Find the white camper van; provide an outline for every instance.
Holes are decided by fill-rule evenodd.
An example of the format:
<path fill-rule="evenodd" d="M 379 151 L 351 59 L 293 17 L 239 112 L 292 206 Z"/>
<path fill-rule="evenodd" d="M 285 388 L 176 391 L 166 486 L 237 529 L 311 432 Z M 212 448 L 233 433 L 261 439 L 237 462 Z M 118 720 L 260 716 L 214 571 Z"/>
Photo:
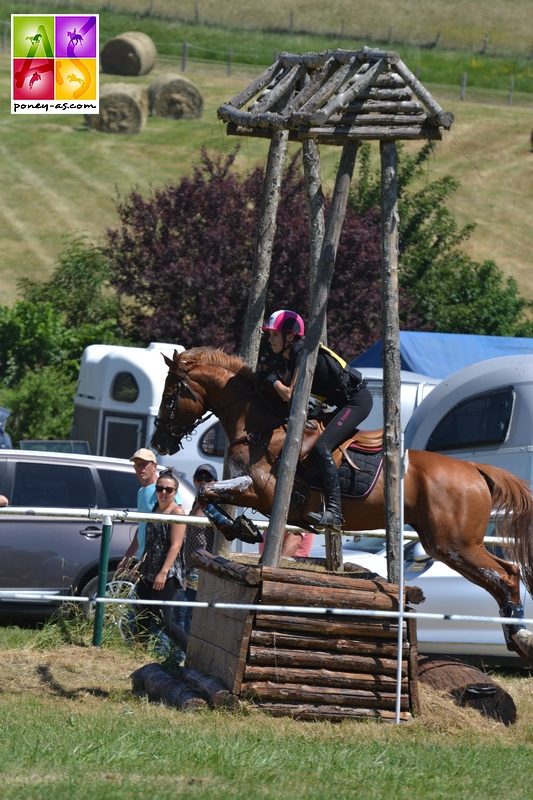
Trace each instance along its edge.
<path fill-rule="evenodd" d="M 485 463 L 506 469 L 526 481 L 533 487 L 533 355 L 506 356 L 482 361 L 462 369 L 445 378 L 415 410 L 405 430 L 405 446 L 413 449 L 436 451 L 461 459 Z"/>
<path fill-rule="evenodd" d="M 138 448 L 149 445 L 160 403 L 164 383 L 168 370 L 161 353 L 171 356 L 174 350 L 182 351 L 183 347 L 175 344 L 154 342 L 145 348 L 104 345 L 92 345 L 86 348 L 82 357 L 76 395 L 72 439 L 88 441 L 91 454 L 127 458 Z M 190 438 L 183 441 L 183 449 L 173 456 L 159 457 L 158 461 L 163 465 L 174 465 L 190 479 L 199 463 L 208 462 L 216 466 L 221 477 L 226 438 L 218 419 L 212 416 L 201 423 Z M 439 379 L 406 371 L 401 373 L 401 412 L 403 429 L 415 409 L 438 383 Z M 362 427 L 367 430 L 381 428 L 383 424 L 382 413 L 383 382 L 381 368 L 362 368 L 374 397 L 374 408 Z"/>

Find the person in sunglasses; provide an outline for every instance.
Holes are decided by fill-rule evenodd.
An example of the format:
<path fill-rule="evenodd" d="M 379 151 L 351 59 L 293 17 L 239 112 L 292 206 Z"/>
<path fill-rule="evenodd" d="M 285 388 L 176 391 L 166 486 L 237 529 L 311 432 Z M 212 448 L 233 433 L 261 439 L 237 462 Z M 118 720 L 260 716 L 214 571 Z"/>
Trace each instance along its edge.
<path fill-rule="evenodd" d="M 184 542 L 185 534 L 185 524 L 179 522 L 179 516 L 185 513 L 183 507 L 176 500 L 179 483 L 173 469 L 166 469 L 160 473 L 155 485 L 156 503 L 151 512 L 169 516 L 169 521 L 147 521 L 145 548 L 144 556 L 139 568 L 141 577 L 137 585 L 137 594 L 140 600 L 152 600 L 171 601 L 184 598 L 185 582 Z M 142 632 L 155 633 L 160 640 L 160 649 L 165 648 L 165 638 L 161 634 L 161 625 L 165 635 L 182 651 L 186 651 L 187 637 L 183 629 L 175 622 L 174 606 L 142 606 L 138 621 L 138 625 Z"/>
<path fill-rule="evenodd" d="M 189 524 L 186 529 L 185 546 L 186 584 L 185 594 L 188 600 L 196 601 L 197 595 L 199 574 L 197 568 L 191 563 L 192 555 L 196 550 L 204 549 L 212 554 L 215 540 L 215 529 L 208 521 L 206 525 Z M 208 463 L 198 465 L 196 469 L 193 478 L 194 485 L 197 493 L 203 485 L 218 481 L 218 473 L 214 466 Z M 181 623 L 186 633 L 190 632 L 193 608 L 186 607 L 182 616 Z M 206 516 L 204 510 L 196 498 L 190 512 L 190 516 Z"/>

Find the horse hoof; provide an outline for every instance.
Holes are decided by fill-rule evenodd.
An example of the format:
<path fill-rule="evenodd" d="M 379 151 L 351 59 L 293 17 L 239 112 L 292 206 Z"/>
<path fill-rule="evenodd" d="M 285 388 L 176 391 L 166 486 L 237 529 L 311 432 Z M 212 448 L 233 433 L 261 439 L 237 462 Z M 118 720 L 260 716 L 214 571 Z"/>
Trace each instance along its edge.
<path fill-rule="evenodd" d="M 518 633 L 513 634 L 511 638 L 516 648 L 517 653 L 529 663 L 533 663 L 533 634 L 524 628 L 523 628 L 516 632 Z"/>

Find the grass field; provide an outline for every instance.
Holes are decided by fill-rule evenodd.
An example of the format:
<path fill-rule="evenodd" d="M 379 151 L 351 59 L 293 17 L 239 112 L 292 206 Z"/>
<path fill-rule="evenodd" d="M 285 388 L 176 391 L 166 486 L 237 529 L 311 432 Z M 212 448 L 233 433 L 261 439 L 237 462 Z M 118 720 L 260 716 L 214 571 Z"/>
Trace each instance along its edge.
<path fill-rule="evenodd" d="M 439 47 L 479 52 L 487 38 L 486 48 L 489 53 L 520 53 L 530 57 L 533 46 L 530 33 L 531 0 L 375 0 L 371 3 L 355 3 L 351 0 L 332 0 L 326 4 L 319 0 L 272 0 L 268 3 L 259 3 L 255 0 L 167 0 L 84 0 L 74 4 L 58 0 L 19 0 L 18 5 L 52 12 L 55 8 L 68 10 L 73 5 L 79 10 L 133 12 L 145 19 L 154 17 L 248 30 L 268 30 L 278 32 L 310 32 L 361 40 L 422 45 L 430 45 L 438 39 Z"/>
<path fill-rule="evenodd" d="M 150 659 L 141 651 L 113 647 L 93 648 L 86 642 L 53 645 L 37 633 L 0 627 L 0 652 L 2 663 L 0 682 L 2 800 L 127 800 L 180 798 L 268 800 L 370 798 L 374 800 L 443 800 L 452 797 L 462 800 L 526 800 L 530 795 L 529 777 L 533 763 L 533 679 L 525 673 L 491 676 L 514 697 L 518 713 L 518 723 L 507 728 L 470 709 L 460 709 L 448 698 L 421 685 L 422 716 L 399 726 L 371 722 L 313 723 L 271 718 L 247 705 L 241 712 L 208 711 L 185 713 L 132 696 L 130 673 Z"/>
<path fill-rule="evenodd" d="M 4 164 L 0 197 L 0 233 L 4 242 L 0 267 L 1 303 L 10 304 L 17 298 L 17 280 L 49 276 L 67 234 L 80 233 L 97 242 L 107 227 L 116 224 L 115 199 L 136 187 L 143 192 L 167 182 L 176 182 L 199 162 L 201 148 L 227 153 L 240 143 L 237 167 L 244 172 L 265 161 L 268 143 L 247 138 L 229 138 L 216 116 L 216 108 L 243 88 L 263 69 L 259 66 L 234 65 L 229 75 L 223 63 L 190 61 L 186 75 L 196 83 L 204 98 L 204 114 L 201 120 L 177 121 L 150 118 L 144 131 L 138 136 L 113 136 L 86 130 L 82 116 L 20 117 L 7 114 L 7 102 L 0 109 L 0 155 Z M 425 180 L 451 173 L 461 181 L 461 188 L 450 203 L 459 223 L 476 222 L 477 229 L 465 248 L 477 260 L 493 258 L 506 274 L 514 275 L 524 296 L 533 297 L 529 274 L 533 241 L 531 225 L 533 155 L 530 151 L 533 94 L 516 92 L 513 105 L 509 107 L 505 89 L 468 89 L 466 102 L 458 99 L 458 87 L 442 83 L 427 85 L 436 99 L 457 117 L 453 127 L 438 146 Z M 478 14 L 482 5 L 510 14 L 507 21 L 522 46 L 527 36 L 519 38 L 514 6 L 524 9 L 520 4 L 471 2 L 453 4 L 454 13 L 467 8 Z M 171 25 L 145 17 L 134 20 L 107 14 L 110 20 L 163 36 L 172 37 Z M 331 192 L 339 153 L 338 148 L 322 148 L 324 187 Z M 256 5 L 235 2 L 222 5 L 228 14 L 238 8 L 246 23 L 267 24 Z M 134 80 L 148 84 L 160 72 L 180 68 L 179 57 L 161 56 L 152 74 Z M 9 97 L 10 57 L 5 51 L 0 57 L 0 91 L 5 98 Z M 117 1 L 105 6 L 146 9 L 147 5 L 135 0 L 127 4 Z M 308 40 L 292 39 L 290 50 L 307 49 Z M 180 14 L 194 13 L 194 2 L 180 4 Z M 198 2 L 202 18 L 215 5 Z M 20 10 L 37 9 L 39 3 L 20 3 Z M 406 2 L 397 6 L 407 15 L 414 6 Z M 211 29 L 196 25 L 196 30 L 209 38 Z M 390 7 L 382 0 L 378 6 L 383 14 Z M 281 16 L 283 6 L 274 4 L 273 10 Z M 332 5 L 338 15 L 345 3 Z M 308 20 L 316 19 L 311 2 Z M 443 8 L 443 3 L 433 2 L 430 9 Z M 222 32 L 212 29 L 211 35 L 214 40 Z M 222 31 L 225 36 L 235 38 L 235 32 Z M 102 76 L 102 81 L 116 80 L 113 76 Z M 154 0 L 152 11 L 158 12 L 158 2 Z M 524 62 L 533 73 L 533 64 Z M 290 5 L 296 14 L 298 4 Z"/>

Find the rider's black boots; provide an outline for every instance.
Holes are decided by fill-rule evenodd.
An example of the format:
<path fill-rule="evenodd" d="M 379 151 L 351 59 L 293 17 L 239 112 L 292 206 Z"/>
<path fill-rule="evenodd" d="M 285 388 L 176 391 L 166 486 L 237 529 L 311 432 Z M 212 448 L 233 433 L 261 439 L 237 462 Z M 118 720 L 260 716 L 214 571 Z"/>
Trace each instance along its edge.
<path fill-rule="evenodd" d="M 315 452 L 320 456 L 320 468 L 323 482 L 325 497 L 325 509 L 324 513 L 318 513 L 312 512 L 307 514 L 307 518 L 317 530 L 327 528 L 334 532 L 341 532 L 344 520 L 342 516 L 341 501 L 341 493 L 337 469 L 330 451 Z"/>

